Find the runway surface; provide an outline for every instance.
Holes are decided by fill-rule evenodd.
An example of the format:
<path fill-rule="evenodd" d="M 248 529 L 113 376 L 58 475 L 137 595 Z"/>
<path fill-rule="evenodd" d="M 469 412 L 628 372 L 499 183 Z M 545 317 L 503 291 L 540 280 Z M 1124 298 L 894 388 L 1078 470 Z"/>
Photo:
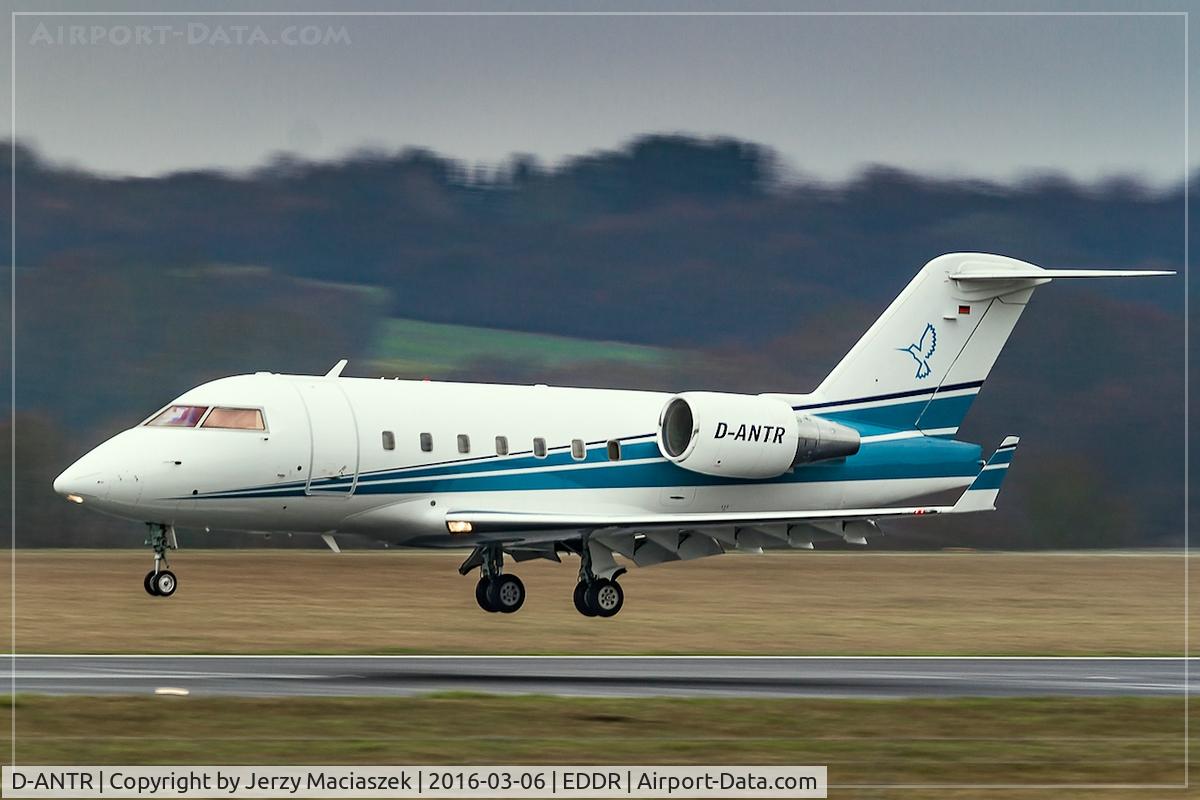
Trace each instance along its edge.
<path fill-rule="evenodd" d="M 236 696 L 361 696 L 410 695 L 444 691 L 595 696 L 763 696 L 879 698 L 965 696 L 1167 696 L 1184 694 L 1184 659 L 967 658 L 591 657 L 329 656 L 18 656 L 0 656 L 2 686 L 21 692 L 79 695 L 177 693 Z"/>

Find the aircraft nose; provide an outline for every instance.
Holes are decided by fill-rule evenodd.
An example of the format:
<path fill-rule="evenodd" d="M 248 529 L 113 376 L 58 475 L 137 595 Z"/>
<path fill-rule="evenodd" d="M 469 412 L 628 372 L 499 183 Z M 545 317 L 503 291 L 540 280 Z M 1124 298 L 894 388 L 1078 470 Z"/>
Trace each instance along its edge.
<path fill-rule="evenodd" d="M 109 482 L 98 467 L 93 451 L 77 461 L 56 477 L 53 483 L 53 491 L 74 502 L 81 503 L 88 497 L 103 498 L 108 494 Z"/>
<path fill-rule="evenodd" d="M 138 509 L 143 491 L 146 464 L 153 461 L 153 456 L 135 430 L 122 432 L 91 450 L 62 472 L 53 482 L 54 491 L 74 503 L 86 504 L 115 513 L 130 513 Z"/>

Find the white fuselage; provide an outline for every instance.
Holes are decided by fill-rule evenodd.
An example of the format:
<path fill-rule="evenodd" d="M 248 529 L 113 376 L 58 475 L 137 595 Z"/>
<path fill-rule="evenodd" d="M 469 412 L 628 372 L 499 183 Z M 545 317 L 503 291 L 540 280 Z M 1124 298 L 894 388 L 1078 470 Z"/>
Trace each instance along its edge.
<path fill-rule="evenodd" d="M 138 520 L 169 525 L 259 531 L 352 532 L 400 544 L 449 547 L 470 544 L 446 532 L 446 513 L 476 509 L 549 512 L 774 511 L 876 506 L 966 486 L 978 469 L 979 447 L 942 438 L 863 425 L 863 449 L 838 463 L 803 466 L 773 481 L 709 478 L 674 465 L 661 456 L 655 438 L 660 412 L 670 395 L 653 392 L 260 374 L 222 378 L 184 393 L 172 405 L 262 409 L 264 430 L 140 426 L 124 431 L 84 456 L 57 479 L 54 488 L 100 510 Z M 620 442 L 620 460 L 611 460 L 610 442 Z M 497 436 L 506 438 L 508 454 L 498 454 Z M 545 440 L 545 456 L 534 452 L 537 439 Z M 898 400 L 873 404 L 892 408 Z"/>

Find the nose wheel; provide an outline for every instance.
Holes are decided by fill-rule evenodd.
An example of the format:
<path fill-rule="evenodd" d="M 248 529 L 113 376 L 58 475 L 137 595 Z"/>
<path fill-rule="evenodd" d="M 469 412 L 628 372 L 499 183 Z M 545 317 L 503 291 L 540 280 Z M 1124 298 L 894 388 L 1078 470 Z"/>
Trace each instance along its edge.
<path fill-rule="evenodd" d="M 146 543 L 154 549 L 154 568 L 145 575 L 143 583 L 144 589 L 149 595 L 157 597 L 170 597 L 175 593 L 178 583 L 175 574 L 167 568 L 166 549 L 178 549 L 177 542 L 173 526 L 158 524 L 148 524 L 150 533 Z"/>

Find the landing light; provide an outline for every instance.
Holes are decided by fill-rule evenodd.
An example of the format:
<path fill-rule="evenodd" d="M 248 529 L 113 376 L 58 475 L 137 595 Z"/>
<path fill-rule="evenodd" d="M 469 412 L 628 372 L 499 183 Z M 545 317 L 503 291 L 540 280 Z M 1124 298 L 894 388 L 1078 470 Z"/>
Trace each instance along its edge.
<path fill-rule="evenodd" d="M 67 494 L 66 499 L 73 503 L 81 504 L 85 501 L 81 496 L 74 494 Z"/>
<path fill-rule="evenodd" d="M 448 530 L 452 534 L 468 534 L 472 532 L 473 528 L 472 524 L 469 521 L 453 520 L 447 523 Z"/>

